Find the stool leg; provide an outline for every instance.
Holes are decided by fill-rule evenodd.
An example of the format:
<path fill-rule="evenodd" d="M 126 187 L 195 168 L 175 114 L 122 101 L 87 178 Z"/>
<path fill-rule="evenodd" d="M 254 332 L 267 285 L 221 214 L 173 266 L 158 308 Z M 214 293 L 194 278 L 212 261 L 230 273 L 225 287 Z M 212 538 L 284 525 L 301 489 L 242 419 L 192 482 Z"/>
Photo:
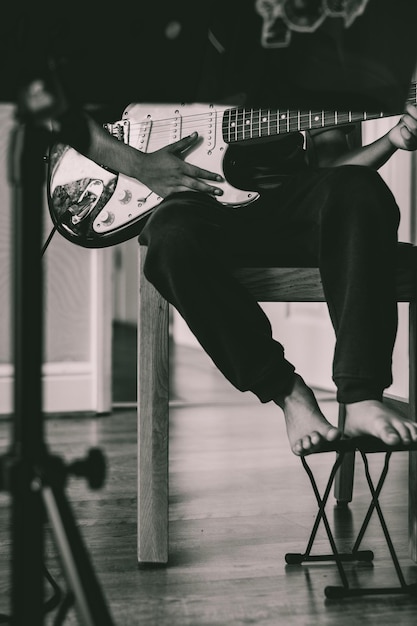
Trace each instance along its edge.
<path fill-rule="evenodd" d="M 324 492 L 323 497 L 321 497 L 313 474 L 305 458 L 301 457 L 302 464 L 310 480 L 319 508 L 307 546 L 305 553 L 287 553 L 284 558 L 288 564 L 300 564 L 304 562 L 308 562 L 327 561 L 331 560 L 336 562 L 343 587 L 338 589 L 343 589 L 346 594 L 349 590 L 349 585 L 343 564 L 343 561 L 369 561 L 373 559 L 373 553 L 370 551 L 366 551 L 351 553 L 339 553 L 328 520 L 325 509 L 335 476 L 343 461 L 344 453 L 339 453 L 333 466 Z M 310 554 L 320 522 L 323 521 L 332 550 L 332 554 L 314 555 Z"/>
<path fill-rule="evenodd" d="M 400 565 L 388 530 L 379 502 L 379 495 L 382 489 L 388 470 L 391 453 L 386 453 L 384 467 L 376 490 L 373 484 L 370 474 L 368 461 L 365 453 L 361 452 L 365 469 L 365 473 L 371 494 L 372 498 L 371 507 L 369 511 L 363 527 L 364 529 L 361 535 L 363 535 L 373 509 L 375 509 L 377 512 L 386 541 L 391 555 L 392 560 L 398 576 L 401 587 L 405 588 L 407 585 L 401 570 Z M 357 546 L 360 542 L 360 539 L 357 540 Z"/>
<path fill-rule="evenodd" d="M 355 451 L 350 452 L 346 452 L 344 456 L 343 462 L 337 472 L 335 479 L 335 484 L 334 495 L 339 505 L 340 504 L 346 504 L 352 501 L 354 476 L 355 460 Z M 344 404 L 339 404 L 338 425 L 339 429 L 343 431 L 345 423 L 346 410 Z"/>
<path fill-rule="evenodd" d="M 358 537 L 352 550 L 353 554 L 357 550 L 368 526 L 373 511 L 376 510 L 387 544 L 400 584 L 400 586 L 394 587 L 368 587 L 352 589 L 346 589 L 345 584 L 343 587 L 329 586 L 325 588 L 325 594 L 327 598 L 339 598 L 345 596 L 357 596 L 374 595 L 397 594 L 409 594 L 414 596 L 417 591 L 417 583 L 407 584 L 405 579 L 393 544 L 379 502 L 379 496 L 382 490 L 388 471 L 391 452 L 386 453 L 385 458 L 384 466 L 375 489 L 370 473 L 368 461 L 365 453 L 361 450 L 361 455 L 364 463 L 365 473 L 372 499 L 363 523 L 359 532 Z"/>
<path fill-rule="evenodd" d="M 168 304 L 145 278 L 143 274 L 143 265 L 147 249 L 141 245 L 139 259 L 139 309 L 138 332 L 138 515 L 138 563 L 167 563 L 168 559 L 168 445 L 169 401 Z"/>

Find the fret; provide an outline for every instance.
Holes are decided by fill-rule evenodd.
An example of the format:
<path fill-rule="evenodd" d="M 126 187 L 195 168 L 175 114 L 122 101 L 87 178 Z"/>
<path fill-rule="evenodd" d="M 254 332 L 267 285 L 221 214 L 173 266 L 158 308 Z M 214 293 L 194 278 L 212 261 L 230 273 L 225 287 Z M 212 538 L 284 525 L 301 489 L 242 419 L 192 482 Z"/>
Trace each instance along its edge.
<path fill-rule="evenodd" d="M 246 139 L 245 135 L 246 129 L 246 110 L 244 107 L 242 114 L 242 139 L 244 140 Z"/>
<path fill-rule="evenodd" d="M 259 130 L 260 134 L 259 136 L 262 137 L 269 136 L 269 120 L 268 111 L 265 109 L 260 109 L 260 126 Z"/>
<path fill-rule="evenodd" d="M 270 111 L 270 133 L 271 135 L 275 135 L 279 134 L 279 110 L 275 111 Z"/>
<path fill-rule="evenodd" d="M 289 116 L 289 132 L 293 132 L 298 131 L 298 118 L 297 111 L 293 110 L 291 110 Z"/>
<path fill-rule="evenodd" d="M 323 114 L 323 122 L 322 127 L 329 126 L 334 126 L 335 124 L 335 112 L 333 111 L 324 111 Z"/>
<path fill-rule="evenodd" d="M 251 138 L 254 139 L 258 136 L 258 117 L 256 109 L 252 109 L 251 118 L 251 122 L 250 126 L 251 132 Z"/>
<path fill-rule="evenodd" d="M 229 123 L 230 117 L 230 108 L 223 113 L 222 122 L 222 135 L 225 142 L 228 143 L 230 142 L 230 127 Z"/>
<path fill-rule="evenodd" d="M 253 110 L 252 123 L 252 138 L 256 138 L 260 136 L 260 117 L 259 113 L 260 111 L 259 109 L 255 109 Z"/>
<path fill-rule="evenodd" d="M 243 111 L 243 139 L 250 139 L 252 136 L 252 112 L 251 110 L 247 111 L 245 108 Z"/>
<path fill-rule="evenodd" d="M 311 121 L 310 128 L 321 128 L 323 125 L 323 111 L 311 111 Z"/>
<path fill-rule="evenodd" d="M 350 122 L 353 123 L 362 122 L 363 120 L 363 115 L 360 113 L 351 111 L 350 114 Z"/>
<path fill-rule="evenodd" d="M 282 110 L 281 109 L 279 116 L 278 124 L 279 128 L 279 134 L 283 134 L 287 132 L 287 118 L 286 113 Z"/>
<path fill-rule="evenodd" d="M 242 127 L 241 120 L 241 110 L 239 109 L 235 109 L 234 124 L 234 131 L 235 141 L 240 141 L 242 140 L 241 133 L 241 125 Z"/>
<path fill-rule="evenodd" d="M 350 121 L 350 112 L 347 112 L 343 111 L 338 113 L 338 119 L 337 123 L 340 124 L 348 124 Z"/>
<path fill-rule="evenodd" d="M 234 112 L 232 123 L 233 139 L 235 141 L 237 141 L 237 120 L 238 112 L 237 108 Z"/>
<path fill-rule="evenodd" d="M 300 122 L 299 123 L 299 130 L 302 131 L 311 128 L 311 111 L 307 112 L 299 112 L 299 118 Z"/>
<path fill-rule="evenodd" d="M 231 127 L 232 121 L 232 115 L 233 111 L 231 110 L 228 111 L 227 130 L 228 142 L 231 142 L 232 140 L 232 125 Z"/>
<path fill-rule="evenodd" d="M 244 116 L 242 111 L 236 110 L 236 141 L 242 141 L 244 138 Z"/>

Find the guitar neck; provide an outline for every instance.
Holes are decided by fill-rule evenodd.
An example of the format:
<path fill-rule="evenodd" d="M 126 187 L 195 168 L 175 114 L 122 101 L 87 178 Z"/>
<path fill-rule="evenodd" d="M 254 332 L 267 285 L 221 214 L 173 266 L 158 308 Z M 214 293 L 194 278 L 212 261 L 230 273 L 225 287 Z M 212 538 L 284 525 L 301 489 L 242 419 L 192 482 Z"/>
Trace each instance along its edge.
<path fill-rule="evenodd" d="M 393 116 L 395 113 L 355 111 L 317 110 L 304 111 L 288 109 L 255 109 L 238 108 L 225 110 L 223 117 L 222 126 L 223 138 L 226 143 L 234 143 L 254 139 L 271 137 L 296 132 L 329 127 L 335 127 Z M 416 104 L 416 83 L 412 83 L 406 103 Z"/>

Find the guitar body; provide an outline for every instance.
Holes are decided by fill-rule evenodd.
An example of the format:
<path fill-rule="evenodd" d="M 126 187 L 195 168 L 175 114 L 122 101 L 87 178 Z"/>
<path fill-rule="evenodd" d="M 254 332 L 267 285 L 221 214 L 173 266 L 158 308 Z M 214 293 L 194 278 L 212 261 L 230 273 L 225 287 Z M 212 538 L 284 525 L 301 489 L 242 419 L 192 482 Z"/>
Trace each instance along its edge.
<path fill-rule="evenodd" d="M 114 245 L 138 235 L 152 211 L 163 199 L 137 180 L 109 170 L 88 159 L 68 145 L 57 143 L 52 146 L 49 155 L 49 171 L 47 189 L 49 210 L 54 224 L 59 232 L 70 241 L 84 247 L 97 248 Z M 195 131 L 199 132 L 200 142 L 187 155 L 186 160 L 210 171 L 226 176 L 233 171 L 233 161 L 228 153 L 228 146 L 223 139 L 222 126 L 223 113 L 227 109 L 206 104 L 174 105 L 167 104 L 157 105 L 130 104 L 125 110 L 121 121 L 108 126 L 113 135 L 143 152 L 153 152 L 186 136 Z M 257 192 L 243 189 L 245 183 L 237 179 L 232 182 L 215 183 L 224 190 L 220 203 L 231 208 L 238 208 L 254 201 L 260 196 Z M 240 187 L 233 185 L 237 182 Z"/>

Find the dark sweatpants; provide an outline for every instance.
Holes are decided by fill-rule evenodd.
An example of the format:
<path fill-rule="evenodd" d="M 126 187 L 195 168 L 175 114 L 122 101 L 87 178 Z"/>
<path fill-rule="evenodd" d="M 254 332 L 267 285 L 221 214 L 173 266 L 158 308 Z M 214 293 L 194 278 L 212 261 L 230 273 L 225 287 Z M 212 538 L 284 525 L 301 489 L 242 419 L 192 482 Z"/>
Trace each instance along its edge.
<path fill-rule="evenodd" d="M 144 271 L 147 278 L 166 299 L 179 311 L 202 346 L 228 380 L 241 391 L 251 390 L 263 402 L 280 398 L 292 388 L 295 367 L 285 359 L 283 346 L 273 339 L 269 321 L 260 306 L 232 276 L 230 269 L 237 265 L 296 265 L 301 261 L 320 267 L 324 290 L 336 336 L 333 372 L 339 402 L 348 403 L 369 399 L 381 399 L 383 390 L 392 383 L 392 352 L 397 330 L 397 309 L 394 284 L 399 209 L 392 194 L 376 171 L 359 165 L 303 171 L 293 176 L 280 189 L 262 193 L 260 199 L 246 207 L 232 209 L 203 194 L 192 192 L 178 193 L 163 201 L 152 214 L 139 238 L 148 248 Z"/>

